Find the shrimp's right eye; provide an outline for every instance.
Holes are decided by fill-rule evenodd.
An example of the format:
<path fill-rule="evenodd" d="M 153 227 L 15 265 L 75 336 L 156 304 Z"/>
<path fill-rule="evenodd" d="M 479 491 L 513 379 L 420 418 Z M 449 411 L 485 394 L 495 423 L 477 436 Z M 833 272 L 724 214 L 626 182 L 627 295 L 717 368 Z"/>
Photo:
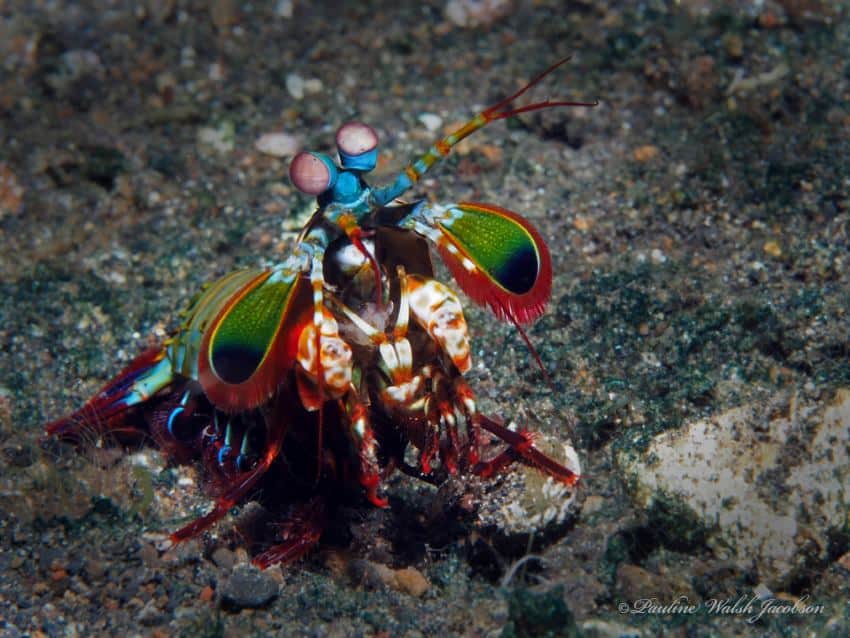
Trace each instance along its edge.
<path fill-rule="evenodd" d="M 374 129 L 365 123 L 354 121 L 343 124 L 338 130 L 336 136 L 336 142 L 342 167 L 348 169 L 367 172 L 373 170 L 377 162 L 377 154 L 378 136 Z"/>

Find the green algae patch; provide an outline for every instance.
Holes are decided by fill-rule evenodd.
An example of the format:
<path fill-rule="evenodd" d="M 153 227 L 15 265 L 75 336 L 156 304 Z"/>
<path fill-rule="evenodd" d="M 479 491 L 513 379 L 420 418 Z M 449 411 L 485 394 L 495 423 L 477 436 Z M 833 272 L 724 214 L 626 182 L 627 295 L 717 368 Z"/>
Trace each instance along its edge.
<path fill-rule="evenodd" d="M 686 504 L 681 498 L 663 492 L 655 493 L 652 503 L 647 511 L 648 527 L 654 530 L 660 544 L 668 548 L 681 551 L 689 551 L 704 545 L 711 531 L 697 513 Z"/>
<path fill-rule="evenodd" d="M 564 377 L 573 379 L 564 390 L 565 402 L 575 414 L 580 446 L 595 450 L 613 441 L 617 449 L 644 449 L 658 433 L 680 427 L 684 421 L 709 416 L 717 411 L 763 395 L 765 389 L 810 379 L 827 388 L 843 385 L 850 368 L 841 332 L 833 332 L 833 346 L 814 345 L 806 332 L 817 318 L 841 312 L 842 298 L 829 288 L 808 287 L 782 290 L 755 299 L 746 289 L 730 289 L 728 285 L 701 268 L 671 260 L 659 264 L 623 259 L 615 271 L 593 273 L 557 301 L 555 315 L 548 319 L 548 332 L 557 340 Z"/>
<path fill-rule="evenodd" d="M 564 600 L 564 586 L 558 586 L 542 593 L 537 593 L 525 588 L 512 589 L 508 596 L 508 608 L 509 618 L 501 634 L 501 638 L 576 638 L 580 635 L 573 616 Z"/>

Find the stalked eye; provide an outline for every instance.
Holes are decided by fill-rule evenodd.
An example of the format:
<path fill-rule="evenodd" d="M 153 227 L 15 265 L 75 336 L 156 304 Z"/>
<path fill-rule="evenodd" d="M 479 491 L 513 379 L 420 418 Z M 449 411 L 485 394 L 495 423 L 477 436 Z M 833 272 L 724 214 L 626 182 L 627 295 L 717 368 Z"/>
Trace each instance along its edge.
<path fill-rule="evenodd" d="M 294 157 L 290 165 L 289 172 L 290 178 L 294 186 L 299 190 L 310 195 L 318 195 L 333 187 L 337 178 L 337 170 L 330 158 L 320 153 L 304 151 Z"/>
<path fill-rule="evenodd" d="M 378 137 L 373 128 L 361 122 L 353 121 L 341 126 L 337 131 L 336 142 L 341 164 L 344 168 L 366 172 L 371 171 L 377 163 L 377 153 Z"/>
<path fill-rule="evenodd" d="M 374 150 L 378 144 L 378 137 L 373 128 L 362 122 L 352 121 L 341 126 L 338 130 L 336 136 L 336 143 L 339 151 L 345 155 L 356 156 Z"/>

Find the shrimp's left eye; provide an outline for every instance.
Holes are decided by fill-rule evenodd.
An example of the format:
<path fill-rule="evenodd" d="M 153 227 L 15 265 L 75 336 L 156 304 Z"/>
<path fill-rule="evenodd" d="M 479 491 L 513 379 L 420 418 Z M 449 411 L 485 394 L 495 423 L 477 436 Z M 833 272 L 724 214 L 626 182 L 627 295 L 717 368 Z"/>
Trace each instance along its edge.
<path fill-rule="evenodd" d="M 336 142 L 342 168 L 369 172 L 374 168 L 377 162 L 377 154 L 378 136 L 374 129 L 365 123 L 352 121 L 342 125 L 338 130 L 336 136 Z"/>

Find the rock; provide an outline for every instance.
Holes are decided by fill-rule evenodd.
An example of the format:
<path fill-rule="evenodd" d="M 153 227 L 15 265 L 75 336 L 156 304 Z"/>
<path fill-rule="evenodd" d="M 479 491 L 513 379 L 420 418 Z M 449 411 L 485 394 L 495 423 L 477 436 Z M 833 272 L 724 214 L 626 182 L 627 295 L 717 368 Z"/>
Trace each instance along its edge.
<path fill-rule="evenodd" d="M 347 569 L 349 578 L 355 585 L 369 589 L 377 589 L 383 586 L 389 586 L 393 579 L 393 570 L 386 565 L 363 559 L 355 559 L 349 564 Z"/>
<path fill-rule="evenodd" d="M 737 408 L 656 436 L 646 451 L 622 450 L 616 457 L 637 506 L 650 510 L 650 523 L 659 527 L 670 542 L 688 545 L 707 543 L 722 553 L 728 547 L 729 559 L 742 571 L 755 566 L 759 578 L 775 589 L 787 584 L 796 574 L 828 560 L 830 537 L 845 528 L 849 499 L 846 486 L 850 483 L 850 389 L 841 389 L 829 405 L 797 405 L 796 397 L 777 396 L 766 405 L 754 405 Z"/>
<path fill-rule="evenodd" d="M 234 569 L 233 573 L 221 589 L 221 600 L 223 606 L 231 609 L 256 608 L 263 607 L 272 601 L 278 594 L 278 585 L 271 576 L 253 567 L 240 565 Z"/>
<path fill-rule="evenodd" d="M 407 567 L 407 568 L 396 570 L 394 575 L 395 587 L 399 590 L 412 596 L 419 597 L 423 596 L 430 587 L 430 583 L 426 577 L 417 569 L 413 567 Z"/>
<path fill-rule="evenodd" d="M 214 564 L 220 568 L 226 570 L 232 569 L 237 562 L 235 553 L 226 547 L 217 547 L 212 553 L 211 558 Z"/>
<path fill-rule="evenodd" d="M 160 611 L 153 600 L 151 600 L 141 608 L 136 617 L 137 621 L 144 626 L 149 626 L 161 623 L 164 619 L 164 615 Z"/>
<path fill-rule="evenodd" d="M 363 559 L 359 559 L 351 562 L 348 566 L 348 574 L 354 584 L 370 589 L 377 589 L 381 587 L 387 587 L 419 598 L 426 593 L 430 587 L 430 583 L 420 571 L 413 567 L 409 567 L 397 570 L 380 563 Z"/>
<path fill-rule="evenodd" d="M 200 541 L 196 538 L 192 538 L 175 544 L 168 538 L 159 549 L 166 552 L 161 557 L 162 562 L 171 565 L 184 565 L 198 560 L 202 550 Z"/>

